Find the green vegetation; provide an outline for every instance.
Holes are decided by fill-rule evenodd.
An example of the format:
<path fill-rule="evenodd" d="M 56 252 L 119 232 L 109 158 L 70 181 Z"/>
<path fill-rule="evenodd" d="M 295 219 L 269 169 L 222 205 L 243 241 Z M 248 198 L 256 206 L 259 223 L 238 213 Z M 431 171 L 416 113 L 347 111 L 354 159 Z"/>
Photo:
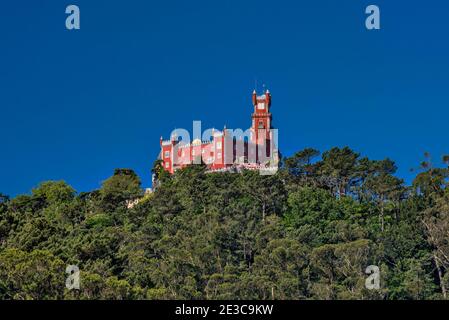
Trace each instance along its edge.
<path fill-rule="evenodd" d="M 435 168 L 428 159 L 422 163 L 412 186 L 405 186 L 402 180 L 394 176 L 397 166 L 390 160 L 374 161 L 363 157 L 348 148 L 333 148 L 319 157 L 319 151 L 307 149 L 283 160 L 282 169 L 274 176 L 262 176 L 255 172 L 210 174 L 205 172 L 205 166 L 192 166 L 169 176 L 155 163 L 153 170 L 161 182 L 157 190 L 129 209 L 130 201 L 143 197 L 139 179 L 132 170 L 121 169 L 104 182 L 100 190 L 78 194 L 65 182 L 46 182 L 33 189 L 31 195 L 21 195 L 12 199 L 0 194 L 0 299 L 446 299 L 449 293 L 449 168 Z M 365 289 L 365 268 L 370 265 L 378 265 L 381 271 L 381 290 Z M 77 265 L 81 271 L 81 290 L 65 289 L 66 265 Z"/>

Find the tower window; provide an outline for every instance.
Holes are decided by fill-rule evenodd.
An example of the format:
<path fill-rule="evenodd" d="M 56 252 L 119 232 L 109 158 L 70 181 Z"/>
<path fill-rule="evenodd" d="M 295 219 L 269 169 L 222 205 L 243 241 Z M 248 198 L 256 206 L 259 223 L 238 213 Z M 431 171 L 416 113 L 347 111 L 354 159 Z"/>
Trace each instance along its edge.
<path fill-rule="evenodd" d="M 165 151 L 165 155 L 164 153 L 165 158 L 169 158 L 170 154 L 170 152 L 169 151 Z"/>
<path fill-rule="evenodd" d="M 258 127 L 259 129 L 263 129 L 264 127 L 263 121 L 259 121 L 259 126 Z"/>

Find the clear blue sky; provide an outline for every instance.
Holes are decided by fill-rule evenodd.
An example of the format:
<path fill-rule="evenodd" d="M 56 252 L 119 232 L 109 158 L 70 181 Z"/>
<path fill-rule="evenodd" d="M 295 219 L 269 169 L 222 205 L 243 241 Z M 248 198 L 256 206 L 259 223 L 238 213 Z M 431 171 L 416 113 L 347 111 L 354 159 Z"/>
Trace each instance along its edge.
<path fill-rule="evenodd" d="M 174 127 L 191 129 L 193 120 L 203 120 L 203 127 L 247 128 L 250 124 L 251 96 L 256 78 L 259 84 L 265 83 L 272 93 L 274 125 L 279 129 L 280 149 L 286 156 L 309 146 L 323 151 L 334 146 L 348 146 L 373 159 L 392 158 L 400 168 L 398 174 L 410 180 L 409 169 L 420 164 L 424 150 L 431 152 L 436 160 L 449 152 L 448 132 L 449 116 L 449 5 L 448 1 L 320 0 L 296 1 L 162 1 L 132 0 L 10 1 L 0 3 L 0 96 L 1 126 L 0 191 L 13 196 L 28 192 L 41 181 L 64 179 L 78 191 L 93 190 L 118 167 L 132 168 L 140 175 L 145 186 L 151 185 L 150 169 L 159 151 L 159 136 L 168 136 Z M 367 31 L 364 26 L 365 9 L 368 4 L 378 4 L 381 10 L 381 31 Z M 75 3 L 81 8 L 81 31 L 65 30 L 65 7 Z"/>

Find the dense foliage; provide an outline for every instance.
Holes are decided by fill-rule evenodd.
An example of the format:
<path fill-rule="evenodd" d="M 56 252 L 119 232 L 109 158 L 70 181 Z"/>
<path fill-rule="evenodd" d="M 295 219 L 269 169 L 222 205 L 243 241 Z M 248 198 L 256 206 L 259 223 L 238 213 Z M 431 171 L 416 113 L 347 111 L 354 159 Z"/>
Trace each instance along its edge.
<path fill-rule="evenodd" d="M 155 163 L 153 170 L 160 182 L 154 193 L 144 196 L 137 176 L 132 170 L 120 169 L 97 190 L 78 194 L 65 182 L 44 182 L 28 195 L 21 195 L 12 199 L 0 194 L 0 299 L 445 299 L 449 285 L 449 208 L 448 167 L 435 168 L 429 159 L 422 163 L 412 186 L 405 186 L 403 181 L 395 176 L 396 166 L 390 159 L 375 161 L 363 157 L 348 148 L 334 148 L 320 155 L 318 151 L 309 148 L 283 160 L 282 169 L 274 176 L 263 176 L 249 170 L 241 174 L 227 173 L 206 173 L 203 165 L 191 166 L 170 176 L 163 172 L 159 163 Z M 378 265 L 381 272 L 381 287 L 378 291 L 365 289 L 365 268 L 370 265 Z M 78 265 L 81 271 L 81 286 L 79 290 L 69 290 L 65 287 L 67 265 Z M 140 199 L 137 205 L 129 206 L 136 199 Z"/>

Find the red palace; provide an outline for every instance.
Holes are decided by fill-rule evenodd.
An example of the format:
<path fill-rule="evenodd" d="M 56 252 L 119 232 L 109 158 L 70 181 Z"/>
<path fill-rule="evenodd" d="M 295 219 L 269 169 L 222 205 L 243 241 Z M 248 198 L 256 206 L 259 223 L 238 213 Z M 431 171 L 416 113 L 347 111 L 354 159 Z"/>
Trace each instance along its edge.
<path fill-rule="evenodd" d="M 272 115 L 270 111 L 272 99 L 269 90 L 259 96 L 254 89 L 252 96 L 253 111 L 252 116 L 252 126 L 245 131 L 240 129 L 232 130 L 224 128 L 222 132 L 213 128 L 208 135 L 203 134 L 202 139 L 195 139 L 191 141 L 185 141 L 179 137 L 175 130 L 168 141 L 161 137 L 160 142 L 161 151 L 159 157 L 165 170 L 171 173 L 192 164 L 205 164 L 211 172 L 230 171 L 239 172 L 243 169 L 254 170 L 259 170 L 264 174 L 272 174 L 277 171 L 279 159 L 277 143 L 277 129 L 272 128 Z"/>

